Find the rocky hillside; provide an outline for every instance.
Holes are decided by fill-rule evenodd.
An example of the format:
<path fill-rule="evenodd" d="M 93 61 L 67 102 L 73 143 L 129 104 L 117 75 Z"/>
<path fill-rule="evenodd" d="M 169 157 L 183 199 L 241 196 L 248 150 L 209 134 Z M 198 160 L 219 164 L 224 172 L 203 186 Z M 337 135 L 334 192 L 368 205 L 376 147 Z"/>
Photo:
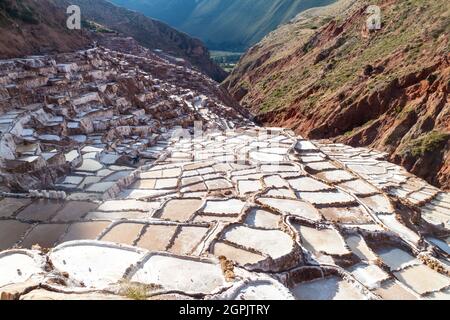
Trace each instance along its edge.
<path fill-rule="evenodd" d="M 117 7 L 106 1 L 100 0 L 92 1 L 76 0 L 72 1 L 60 0 L 44 0 L 40 1 L 26 0 L 0 0 L 0 58 L 10 58 L 19 56 L 57 52 L 65 52 L 88 47 L 92 41 L 93 33 L 86 29 L 80 31 L 66 29 L 66 7 L 70 4 L 79 4 L 82 10 L 83 27 L 88 22 L 107 27 L 128 36 L 132 36 L 141 44 L 150 49 L 160 49 L 167 53 L 176 57 L 185 59 L 216 80 L 220 81 L 225 78 L 226 73 L 210 59 L 208 51 L 201 41 L 190 37 L 162 23 L 122 8 Z"/>
<path fill-rule="evenodd" d="M 382 28 L 378 31 L 368 31 L 366 26 L 368 1 L 342 0 L 330 7 L 310 11 L 297 17 L 296 21 L 281 27 L 247 52 L 225 83 L 233 95 L 256 114 L 261 122 L 289 127 L 310 138 L 325 138 L 358 146 L 367 146 L 388 152 L 392 160 L 435 185 L 450 189 L 450 107 L 448 96 L 450 74 L 449 57 L 449 8 L 446 0 L 426 1 L 422 0 L 396 1 L 388 0 L 370 1 L 370 4 L 378 4 L 382 11 Z"/>
<path fill-rule="evenodd" d="M 70 51 L 78 48 L 87 46 L 90 42 L 84 33 L 77 31 L 68 30 L 65 26 L 66 22 L 65 11 L 58 10 L 54 3 L 49 0 L 31 1 L 33 0 L 22 0 L 18 1 L 10 0 L 0 0 L 0 58 L 7 58 L 40 53 L 46 53 L 54 51 Z"/>
<path fill-rule="evenodd" d="M 205 0 L 114 0 L 110 2 L 144 13 L 149 17 L 159 19 L 178 29 L 186 32 L 203 40 L 211 50 L 243 51 L 260 40 L 279 25 L 288 21 L 300 12 L 313 7 L 329 4 L 335 0 Z"/>
<path fill-rule="evenodd" d="M 200 40 L 195 39 L 184 33 L 178 31 L 161 22 L 148 18 L 142 14 L 125 9 L 114 5 L 108 1 L 100 0 L 90 1 L 92 0 L 57 0 L 58 2 L 66 4 L 75 4 L 81 7 L 83 18 L 93 20 L 98 23 L 123 34 L 134 38 L 142 45 L 150 49 L 160 49 L 174 56 L 186 59 L 205 73 L 217 81 L 221 81 L 228 75 L 210 59 L 209 51 Z"/>

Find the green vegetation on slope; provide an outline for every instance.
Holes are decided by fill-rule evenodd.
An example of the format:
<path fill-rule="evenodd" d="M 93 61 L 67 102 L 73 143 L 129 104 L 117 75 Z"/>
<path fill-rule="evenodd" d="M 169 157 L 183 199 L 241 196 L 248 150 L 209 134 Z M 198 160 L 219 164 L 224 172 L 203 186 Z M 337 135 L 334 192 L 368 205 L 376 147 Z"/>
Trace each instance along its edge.
<path fill-rule="evenodd" d="M 319 29 L 330 23 L 343 24 L 347 16 L 341 15 L 337 8 L 336 15 L 330 11 L 316 12 L 317 16 L 300 15 L 297 21 L 281 27 L 266 37 L 244 56 L 227 81 L 227 85 L 233 88 L 239 87 L 239 82 L 245 81 L 250 72 L 257 75 L 250 86 L 252 89 L 248 98 L 250 100 L 252 94 L 262 98 L 260 112 L 266 112 L 289 107 L 306 88 L 317 87 L 303 100 L 302 107 L 313 112 L 318 101 L 331 95 L 358 80 L 367 65 L 378 66 L 387 57 L 401 51 L 406 52 L 406 61 L 393 68 L 390 72 L 375 74 L 367 80 L 367 90 L 373 94 L 395 79 L 421 69 L 423 65 L 415 63 L 423 53 L 433 49 L 434 43 L 440 35 L 450 33 L 449 24 L 442 9 L 443 1 L 404 0 L 383 9 L 383 18 L 384 24 L 382 30 L 367 37 L 360 36 L 365 22 L 365 14 L 346 26 L 346 30 L 335 39 L 328 40 L 330 49 L 324 59 L 315 60 L 320 53 L 311 41 Z M 285 60 L 295 60 L 289 64 L 285 63 L 282 71 L 277 68 L 272 72 L 261 71 Z M 375 0 L 373 1 L 354 1 L 360 7 L 364 7 L 364 3 L 377 4 L 383 1 Z M 267 53 L 271 55 L 255 68 L 250 68 Z M 302 48 L 302 64 L 295 61 L 299 48 Z M 435 41 L 424 41 L 431 36 Z M 424 25 L 428 26 L 425 30 Z"/>
<path fill-rule="evenodd" d="M 86 20 L 82 20 L 82 28 L 85 28 L 91 31 L 101 33 L 114 33 L 116 32 L 94 21 Z"/>
<path fill-rule="evenodd" d="M 403 151 L 405 153 L 409 153 L 415 157 L 419 157 L 423 156 L 428 153 L 430 153 L 438 149 L 442 148 L 442 145 L 446 143 L 450 138 L 450 134 L 437 131 L 432 131 L 416 139 L 410 141 L 405 147 Z"/>

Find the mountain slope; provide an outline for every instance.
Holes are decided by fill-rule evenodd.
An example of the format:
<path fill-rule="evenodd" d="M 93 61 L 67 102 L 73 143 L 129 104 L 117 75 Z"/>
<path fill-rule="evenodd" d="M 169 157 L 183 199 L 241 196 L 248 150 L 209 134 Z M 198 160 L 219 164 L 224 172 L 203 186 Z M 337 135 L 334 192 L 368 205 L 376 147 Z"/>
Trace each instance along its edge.
<path fill-rule="evenodd" d="M 274 125 L 283 125 L 311 138 L 327 138 L 357 146 L 368 146 L 389 152 L 392 160 L 403 165 L 412 172 L 439 186 L 450 189 L 450 105 L 448 96 L 450 75 L 449 56 L 449 9 L 447 1 L 439 0 L 431 2 L 423 0 L 381 1 L 360 1 L 342 0 L 325 10 L 314 10 L 301 15 L 293 23 L 283 26 L 252 48 L 241 60 L 238 66 L 224 84 L 236 98 L 258 115 L 261 122 Z M 383 25 L 381 30 L 374 32 L 367 31 L 365 10 L 368 4 L 377 4 L 382 8 Z"/>
<path fill-rule="evenodd" d="M 209 52 L 200 40 L 195 39 L 184 33 L 178 31 L 161 22 L 148 18 L 142 14 L 119 7 L 107 1 L 101 0 L 56 0 L 61 3 L 68 4 L 75 4 L 80 6 L 83 19 L 89 19 L 108 27 L 125 35 L 133 37 L 142 45 L 150 49 L 160 49 L 174 56 L 186 59 L 196 66 L 202 71 L 217 81 L 221 81 L 228 75 L 210 59 Z"/>
<path fill-rule="evenodd" d="M 46 53 L 54 51 L 71 51 L 88 45 L 90 41 L 83 32 L 66 29 L 66 22 L 65 11 L 58 10 L 54 3 L 50 0 L 42 0 L 38 1 L 28 0 L 0 0 L 0 58 L 8 58 L 39 53 Z"/>
<path fill-rule="evenodd" d="M 142 12 L 150 17 L 159 19 L 175 27 L 201 39 L 212 49 L 235 51 L 242 51 L 254 44 L 279 25 L 288 21 L 302 11 L 312 7 L 328 4 L 335 0 L 204 0 L 112 0 L 113 3 Z"/>
<path fill-rule="evenodd" d="M 99 0 L 92 1 L 88 0 L 0 0 L 0 58 L 9 58 L 35 54 L 40 54 L 54 52 L 67 52 L 87 47 L 93 42 L 92 33 L 85 29 L 81 30 L 69 30 L 66 26 L 66 9 L 69 4 L 78 4 L 82 9 L 82 19 L 95 21 L 125 35 L 132 36 L 144 46 L 151 49 L 161 49 L 172 55 L 186 60 L 217 81 L 221 81 L 226 77 L 226 73 L 210 59 L 208 50 L 200 40 L 194 39 L 183 33 L 179 32 L 163 23 L 148 18 L 143 15 L 115 6 L 107 1 Z"/>

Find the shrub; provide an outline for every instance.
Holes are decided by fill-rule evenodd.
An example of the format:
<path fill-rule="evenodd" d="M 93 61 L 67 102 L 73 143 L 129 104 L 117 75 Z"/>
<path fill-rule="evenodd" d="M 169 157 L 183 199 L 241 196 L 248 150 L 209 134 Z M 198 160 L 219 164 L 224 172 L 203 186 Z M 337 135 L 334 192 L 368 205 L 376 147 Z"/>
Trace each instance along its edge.
<path fill-rule="evenodd" d="M 432 152 L 442 147 L 450 138 L 450 134 L 437 131 L 432 131 L 422 136 L 409 142 L 404 152 L 408 152 L 415 157 L 423 156 L 427 153 Z"/>

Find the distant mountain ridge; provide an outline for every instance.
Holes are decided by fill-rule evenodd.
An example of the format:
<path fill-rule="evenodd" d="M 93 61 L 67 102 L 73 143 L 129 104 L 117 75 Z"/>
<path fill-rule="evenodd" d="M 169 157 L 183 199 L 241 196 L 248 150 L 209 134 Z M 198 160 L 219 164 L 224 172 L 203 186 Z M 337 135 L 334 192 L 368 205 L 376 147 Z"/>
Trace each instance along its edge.
<path fill-rule="evenodd" d="M 334 2 L 334 0 L 110 0 L 116 4 L 141 12 L 148 16 L 165 22 L 172 26 L 204 41 L 211 50 L 243 51 L 260 40 L 267 34 L 281 24 L 287 22 L 300 12 L 310 8 L 324 5 Z"/>

